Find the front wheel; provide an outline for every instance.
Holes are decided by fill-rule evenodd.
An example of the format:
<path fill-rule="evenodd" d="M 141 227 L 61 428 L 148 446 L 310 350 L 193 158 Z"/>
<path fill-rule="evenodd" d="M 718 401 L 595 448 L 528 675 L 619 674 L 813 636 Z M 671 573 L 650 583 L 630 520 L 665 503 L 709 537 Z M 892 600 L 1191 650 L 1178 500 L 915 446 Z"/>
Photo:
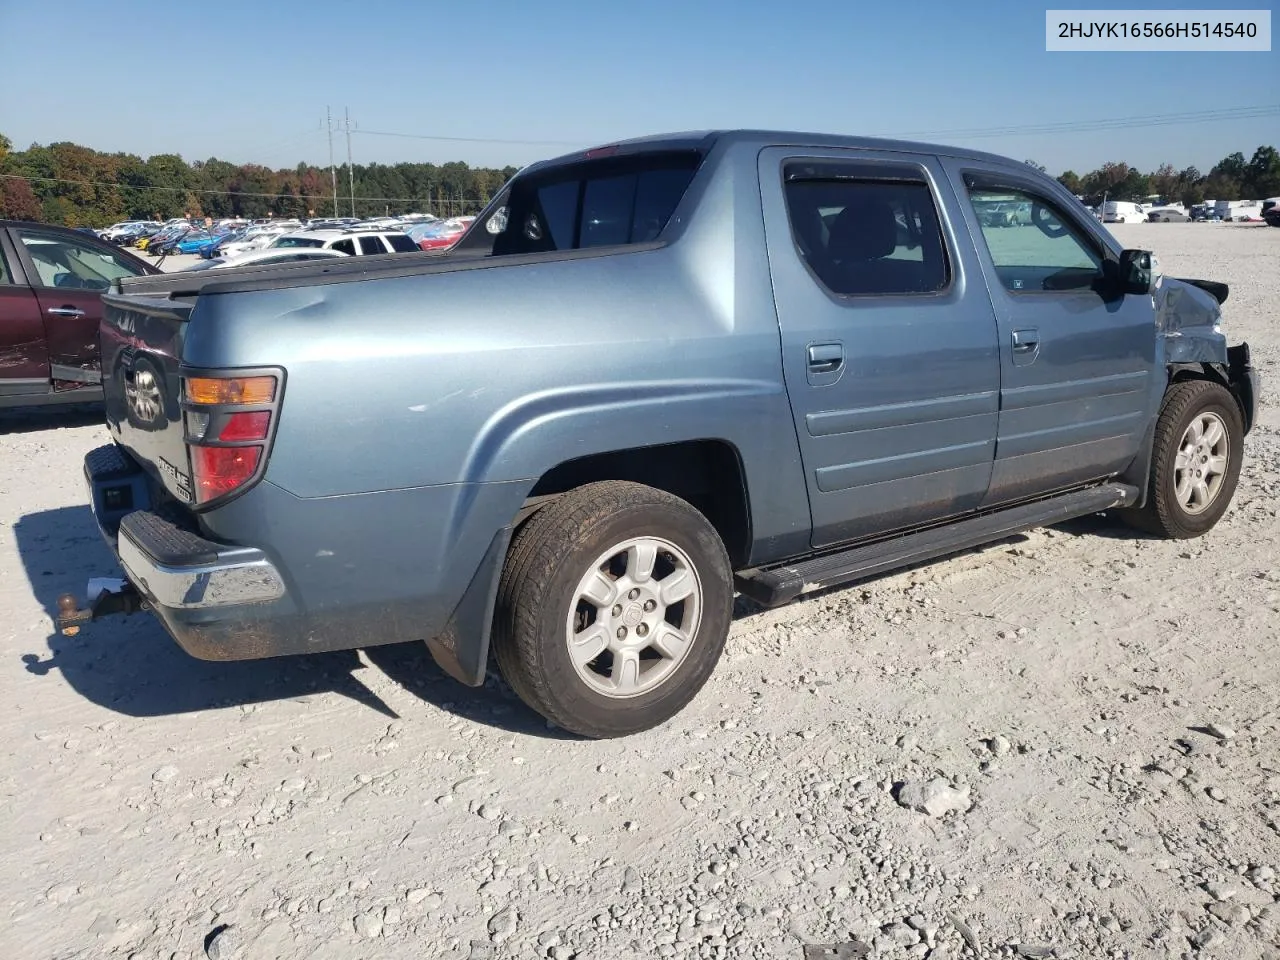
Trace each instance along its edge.
<path fill-rule="evenodd" d="M 1186 539 L 1200 536 L 1212 528 L 1227 510 L 1238 482 L 1243 452 L 1243 420 L 1235 399 L 1228 390 L 1215 382 L 1196 380 L 1176 384 L 1167 392 L 1155 431 L 1146 504 L 1141 508 L 1120 512 L 1125 521 L 1142 530 L 1171 539 Z"/>
<path fill-rule="evenodd" d="M 684 500 L 659 490 L 631 482 L 607 481 L 576 488 L 537 512 L 517 534 L 508 553 L 498 592 L 493 633 L 494 655 L 505 679 L 526 704 L 564 729 L 595 739 L 621 736 L 656 727 L 680 712 L 705 684 L 719 659 L 728 634 L 733 600 L 732 571 L 722 541 L 705 517 Z"/>

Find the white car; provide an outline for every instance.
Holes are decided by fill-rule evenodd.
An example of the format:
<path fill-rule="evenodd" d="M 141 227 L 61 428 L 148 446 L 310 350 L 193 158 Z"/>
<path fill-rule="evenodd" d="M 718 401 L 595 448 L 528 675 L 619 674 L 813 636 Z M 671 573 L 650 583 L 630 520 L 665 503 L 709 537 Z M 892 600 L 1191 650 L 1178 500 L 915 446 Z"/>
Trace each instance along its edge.
<path fill-rule="evenodd" d="M 358 230 L 354 231 L 332 230 L 317 230 L 286 234 L 277 238 L 269 249 L 307 248 L 332 249 L 351 255 L 376 255 L 401 252 L 419 252 L 419 246 L 404 232 L 396 230 L 378 231 Z"/>
<path fill-rule="evenodd" d="M 262 266 L 285 263 L 341 258 L 349 255 L 339 250 L 320 248 L 288 248 L 282 249 L 266 248 L 231 257 L 218 257 L 202 261 L 186 268 L 188 270 L 197 270 L 238 267 L 251 265 Z"/>
<path fill-rule="evenodd" d="M 289 228 L 276 226 L 258 225 L 249 227 L 243 236 L 236 240 L 224 244 L 219 247 L 219 255 L 223 257 L 232 257 L 253 251 L 269 247 L 274 240 L 289 232 Z"/>
<path fill-rule="evenodd" d="M 1141 222 L 1147 219 L 1146 212 L 1141 204 L 1121 201 L 1107 201 L 1102 208 L 1104 223 L 1118 223 Z"/>

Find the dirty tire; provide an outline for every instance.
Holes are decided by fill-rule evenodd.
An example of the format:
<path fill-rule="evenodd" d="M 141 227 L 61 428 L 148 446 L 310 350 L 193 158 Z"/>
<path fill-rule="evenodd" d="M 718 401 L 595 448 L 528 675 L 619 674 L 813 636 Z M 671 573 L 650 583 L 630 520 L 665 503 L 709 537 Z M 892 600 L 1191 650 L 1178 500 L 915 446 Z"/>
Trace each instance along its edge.
<path fill-rule="evenodd" d="M 496 602 L 492 641 L 496 661 L 505 679 L 525 703 L 561 728 L 589 738 L 610 738 L 636 733 L 660 725 L 684 708 L 703 686 L 720 659 L 730 624 L 733 598 L 732 571 L 723 543 L 707 519 L 687 502 L 663 491 L 632 482 L 608 481 L 589 484 L 569 492 L 535 513 L 517 534 L 507 554 Z M 686 651 L 656 687 L 622 700 L 602 694 L 580 675 L 569 651 L 570 612 L 579 606 L 579 587 L 598 557 L 616 545 L 638 538 L 660 538 L 677 547 L 692 568 L 700 588 L 700 617 Z"/>
<path fill-rule="evenodd" d="M 1144 507 L 1120 511 L 1121 518 L 1131 526 L 1155 535 L 1171 539 L 1190 539 L 1204 534 L 1218 522 L 1229 506 L 1238 482 L 1243 452 L 1243 421 L 1238 405 L 1230 392 L 1217 383 L 1201 380 L 1176 383 L 1166 393 L 1155 431 L 1146 503 Z M 1201 512 L 1188 512 L 1176 494 L 1176 463 L 1182 441 L 1191 423 L 1204 414 L 1214 415 L 1225 426 L 1228 462 L 1216 495 Z"/>

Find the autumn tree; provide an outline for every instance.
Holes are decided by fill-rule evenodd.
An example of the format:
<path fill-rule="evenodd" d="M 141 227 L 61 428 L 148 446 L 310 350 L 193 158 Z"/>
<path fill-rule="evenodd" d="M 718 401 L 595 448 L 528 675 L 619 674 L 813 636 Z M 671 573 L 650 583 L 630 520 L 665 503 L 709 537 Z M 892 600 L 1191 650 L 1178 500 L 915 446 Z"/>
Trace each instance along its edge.
<path fill-rule="evenodd" d="M 176 154 L 159 154 L 147 158 L 125 153 L 103 153 L 66 141 L 14 151 L 10 138 L 0 137 L 0 215 L 98 227 L 120 219 L 167 218 L 178 215 L 232 217 L 333 215 L 333 190 L 329 169 L 305 163 L 278 170 L 255 164 L 236 164 L 213 157 L 189 163 Z M 350 180 L 345 165 L 338 171 L 338 215 L 351 211 L 350 184 L 354 178 L 357 215 L 427 212 L 445 216 L 479 212 L 518 171 L 518 167 L 476 168 L 460 162 L 438 163 L 355 164 Z M 1210 198 L 1257 199 L 1280 195 L 1280 156 L 1274 146 L 1260 146 L 1248 161 L 1240 151 L 1223 158 L 1204 176 L 1194 166 L 1178 171 L 1164 163 L 1148 174 L 1124 162 L 1112 161 L 1084 174 L 1067 170 L 1057 179 L 1068 190 L 1094 204 L 1104 199 L 1140 200 L 1153 192 L 1191 204 Z M 1043 171 L 1044 165 L 1029 159 L 1026 164 Z"/>

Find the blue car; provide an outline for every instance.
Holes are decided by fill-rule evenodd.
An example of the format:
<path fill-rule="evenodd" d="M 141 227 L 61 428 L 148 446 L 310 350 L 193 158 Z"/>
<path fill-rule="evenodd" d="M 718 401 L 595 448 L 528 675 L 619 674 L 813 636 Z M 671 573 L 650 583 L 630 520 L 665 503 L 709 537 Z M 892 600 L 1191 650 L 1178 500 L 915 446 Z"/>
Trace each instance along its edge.
<path fill-rule="evenodd" d="M 198 253 L 201 248 L 217 239 L 215 236 L 205 231 L 193 231 L 179 241 L 172 252 L 184 254 Z"/>

